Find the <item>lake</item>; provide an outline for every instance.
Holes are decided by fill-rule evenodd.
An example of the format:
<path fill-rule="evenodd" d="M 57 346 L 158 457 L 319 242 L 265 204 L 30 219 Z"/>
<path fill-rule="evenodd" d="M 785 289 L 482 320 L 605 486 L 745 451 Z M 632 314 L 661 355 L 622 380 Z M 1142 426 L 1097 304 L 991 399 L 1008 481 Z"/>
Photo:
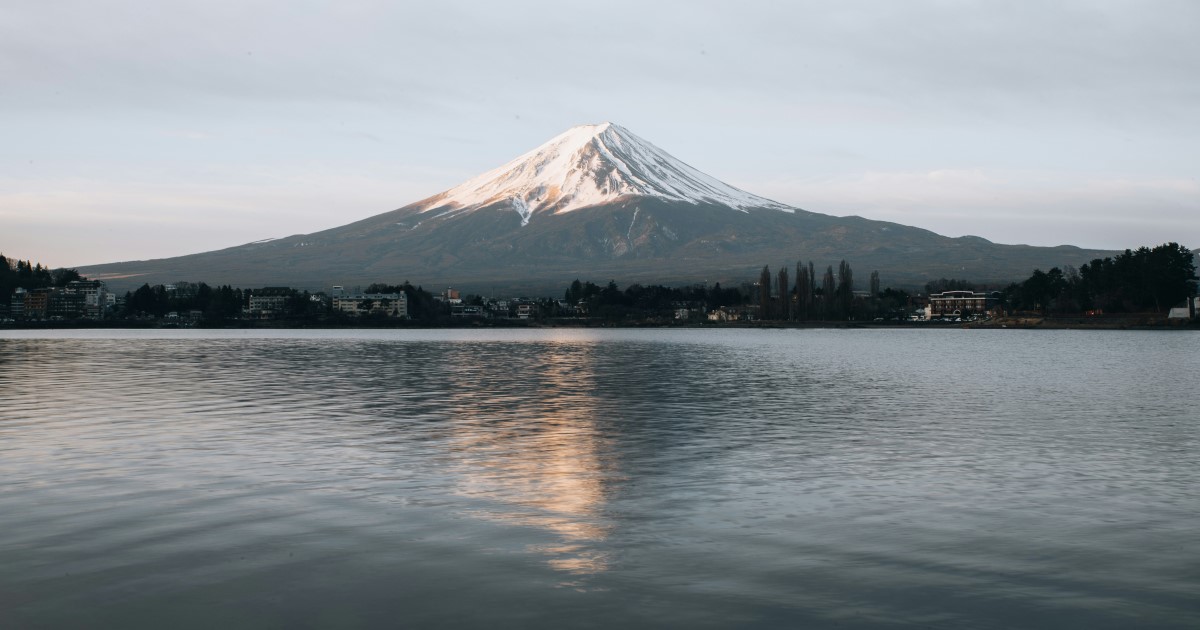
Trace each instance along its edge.
<path fill-rule="evenodd" d="M 546 330 L 0 331 L 0 628 L 710 627 L 1198 628 L 1200 612 L 1200 333 L 1134 331 L 902 330 Z"/>

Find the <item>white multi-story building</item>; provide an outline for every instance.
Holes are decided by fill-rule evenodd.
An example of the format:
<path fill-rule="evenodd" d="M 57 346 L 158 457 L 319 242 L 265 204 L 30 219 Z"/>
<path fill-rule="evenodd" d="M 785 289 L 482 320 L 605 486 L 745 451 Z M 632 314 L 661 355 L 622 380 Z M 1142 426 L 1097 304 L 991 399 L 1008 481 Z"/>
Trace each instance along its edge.
<path fill-rule="evenodd" d="M 338 310 L 350 314 L 359 315 L 367 313 L 382 313 L 390 317 L 408 318 L 407 294 L 403 293 L 393 293 L 391 294 L 375 294 L 333 295 L 332 300 L 332 306 L 334 310 Z"/>
<path fill-rule="evenodd" d="M 247 315 L 268 318 L 282 313 L 286 308 L 289 296 L 274 294 L 261 295 L 251 294 L 248 299 Z"/>

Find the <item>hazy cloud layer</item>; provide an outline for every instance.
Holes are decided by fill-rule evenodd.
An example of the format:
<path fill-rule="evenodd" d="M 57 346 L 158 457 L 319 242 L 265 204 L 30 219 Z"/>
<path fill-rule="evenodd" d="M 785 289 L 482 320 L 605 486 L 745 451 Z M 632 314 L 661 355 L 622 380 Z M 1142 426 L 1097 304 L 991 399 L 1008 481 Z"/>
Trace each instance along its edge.
<path fill-rule="evenodd" d="M 996 241 L 1122 247 L 1173 240 L 1200 247 L 1200 121 L 1199 5 L 1192 2 L 981 3 L 903 2 L 774 3 L 742 2 L 479 3 L 55 2 L 7 4 L 0 15 L 0 251 L 70 265 L 188 253 L 338 225 L 415 201 L 498 165 L 574 124 L 612 120 L 728 183 L 810 210 L 891 220 L 953 235 L 976 234 Z"/>

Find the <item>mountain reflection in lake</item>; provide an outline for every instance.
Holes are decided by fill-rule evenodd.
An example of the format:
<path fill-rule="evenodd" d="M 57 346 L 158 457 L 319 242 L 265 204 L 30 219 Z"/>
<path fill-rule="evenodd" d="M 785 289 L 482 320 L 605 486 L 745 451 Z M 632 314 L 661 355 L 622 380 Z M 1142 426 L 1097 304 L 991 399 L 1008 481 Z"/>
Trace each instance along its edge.
<path fill-rule="evenodd" d="M 0 627 L 360 627 L 433 625 L 535 627 L 925 626 L 934 627 L 1200 627 L 1195 595 L 1200 589 L 1200 455 L 1197 420 L 1200 335 L 1193 333 L 916 330 L 550 330 L 546 331 L 87 331 L 0 332 Z"/>
<path fill-rule="evenodd" d="M 513 347 L 472 345 L 447 349 L 448 363 L 459 367 L 446 373 L 451 389 L 463 392 L 450 397 L 446 412 L 464 421 L 457 425 L 449 445 L 460 482 L 459 494 L 485 503 L 471 512 L 483 518 L 540 528 L 558 539 L 530 546 L 529 550 L 548 556 L 549 566 L 573 574 L 587 575 L 607 569 L 607 553 L 599 548 L 612 526 L 602 514 L 608 489 L 617 479 L 618 463 L 612 444 L 599 432 L 595 392 L 594 343 L 574 344 L 561 343 L 535 347 L 534 351 L 513 353 Z M 514 390 L 510 381 L 515 377 L 525 382 Z"/>

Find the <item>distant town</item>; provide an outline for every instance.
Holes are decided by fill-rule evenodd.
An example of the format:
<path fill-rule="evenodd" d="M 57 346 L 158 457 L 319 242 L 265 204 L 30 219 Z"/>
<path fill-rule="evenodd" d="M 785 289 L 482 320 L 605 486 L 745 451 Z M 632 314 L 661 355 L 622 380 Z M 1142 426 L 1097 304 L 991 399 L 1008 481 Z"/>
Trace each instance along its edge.
<path fill-rule="evenodd" d="M 484 324 L 501 325 L 720 325 L 809 324 L 816 325 L 949 323 L 1015 325 L 1060 321 L 1195 325 L 1197 308 L 1195 262 L 1189 249 L 1172 242 L 1152 248 L 1144 247 L 1074 267 L 1035 270 L 1028 279 L 1005 286 L 978 286 L 964 279 L 941 279 L 927 283 L 922 290 L 882 288 L 879 272 L 870 272 L 865 288 L 856 286 L 852 267 L 845 261 L 819 272 L 811 261 L 777 269 L 763 268 L 756 282 L 746 281 L 735 287 L 700 284 L 676 286 L 633 284 L 622 288 L 612 281 L 603 285 L 574 279 L 557 297 L 492 296 L 464 293 L 450 286 L 433 292 L 407 282 L 398 285 L 334 286 L 315 292 L 288 287 L 237 288 L 190 281 L 145 286 L 123 293 L 110 291 L 105 282 L 84 278 L 74 269 L 53 269 L 0 255 L 0 324 L 12 327 L 67 325 L 173 327 L 274 326 L 429 326 Z"/>

